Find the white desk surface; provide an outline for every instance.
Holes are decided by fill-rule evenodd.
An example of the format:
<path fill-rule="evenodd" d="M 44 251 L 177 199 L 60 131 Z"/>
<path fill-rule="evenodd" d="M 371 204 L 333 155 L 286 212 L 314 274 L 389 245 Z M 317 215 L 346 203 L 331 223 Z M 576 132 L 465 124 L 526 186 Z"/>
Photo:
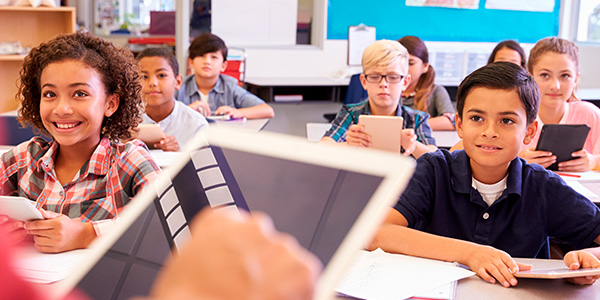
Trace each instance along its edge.
<path fill-rule="evenodd" d="M 432 137 L 436 139 L 436 144 L 438 147 L 449 148 L 453 147 L 457 142 L 461 140 L 458 135 L 456 131 L 432 131 Z"/>
<path fill-rule="evenodd" d="M 351 79 L 347 78 L 323 77 L 248 77 L 246 80 L 247 83 L 252 85 L 268 87 L 269 86 L 347 86 L 350 80 Z"/>

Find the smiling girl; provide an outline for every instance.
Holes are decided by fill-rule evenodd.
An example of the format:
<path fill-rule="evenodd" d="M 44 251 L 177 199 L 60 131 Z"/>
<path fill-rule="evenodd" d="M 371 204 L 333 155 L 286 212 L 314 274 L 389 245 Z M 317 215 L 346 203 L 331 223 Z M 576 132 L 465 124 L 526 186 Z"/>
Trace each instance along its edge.
<path fill-rule="evenodd" d="M 557 168 L 561 171 L 586 171 L 600 167 L 600 109 L 593 104 L 578 99 L 574 93 L 579 79 L 579 65 L 578 48 L 573 42 L 555 37 L 549 37 L 538 41 L 531 51 L 528 63 L 528 70 L 533 76 L 539 86 L 541 99 L 538 116 L 538 130 L 532 142 L 518 155 L 524 158 L 530 163 L 537 163 L 547 168 L 556 161 L 556 156 L 546 151 L 535 151 L 543 124 L 587 124 L 591 129 L 582 150 L 571 153 L 574 159 L 559 163 Z"/>
<path fill-rule="evenodd" d="M 112 226 L 122 208 L 143 188 L 158 175 L 160 170 L 143 144 L 136 140 L 124 144 L 118 141 L 130 138 L 130 132 L 140 121 L 142 99 L 140 95 L 141 87 L 137 66 L 132 54 L 86 32 L 78 32 L 74 34 L 60 36 L 33 49 L 25 59 L 20 75 L 19 92 L 17 96 L 20 101 L 19 120 L 23 125 L 29 125 L 50 138 L 49 142 L 39 136 L 17 146 L 3 155 L 0 164 L 0 194 L 26 197 L 34 202 L 36 207 L 42 210 L 45 220 L 32 221 L 24 223 L 8 220 L 6 216 L 0 216 L 0 222 L 11 229 L 15 236 L 32 236 L 36 248 L 43 252 L 58 252 L 87 247 L 95 237 L 101 235 Z"/>

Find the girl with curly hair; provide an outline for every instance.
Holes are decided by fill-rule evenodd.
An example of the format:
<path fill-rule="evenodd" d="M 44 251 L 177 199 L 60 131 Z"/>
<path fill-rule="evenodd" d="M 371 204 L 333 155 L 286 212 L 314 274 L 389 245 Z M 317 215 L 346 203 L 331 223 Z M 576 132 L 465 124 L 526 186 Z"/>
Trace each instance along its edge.
<path fill-rule="evenodd" d="M 18 222 L 0 215 L 0 222 L 10 229 L 12 237 L 16 240 L 31 236 L 37 249 L 43 252 L 58 252 L 87 247 L 96 236 L 100 236 L 113 225 L 120 211 L 130 200 L 156 177 L 160 171 L 144 144 L 136 140 L 123 143 L 118 141 L 130 138 L 130 132 L 141 120 L 142 99 L 140 95 L 141 87 L 137 64 L 128 50 L 121 49 L 87 32 L 80 31 L 73 34 L 61 35 L 32 49 L 25 59 L 20 75 L 18 98 L 21 104 L 18 114 L 21 124 L 30 126 L 49 138 L 36 137 L 17 146 L 3 155 L 0 161 L 0 194 L 25 197 L 33 201 L 45 219 L 25 222 Z"/>

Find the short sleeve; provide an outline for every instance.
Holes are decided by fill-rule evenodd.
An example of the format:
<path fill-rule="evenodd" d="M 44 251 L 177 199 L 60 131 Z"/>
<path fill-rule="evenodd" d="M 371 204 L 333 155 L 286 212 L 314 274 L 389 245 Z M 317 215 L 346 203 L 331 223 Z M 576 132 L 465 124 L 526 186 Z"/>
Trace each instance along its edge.
<path fill-rule="evenodd" d="M 426 153 L 417 160 L 417 166 L 414 174 L 400 198 L 394 207 L 399 212 L 407 219 L 410 228 L 414 228 L 419 229 L 418 225 L 426 221 L 428 215 L 434 199 L 435 179 L 435 171 L 434 162 L 436 158 L 431 153 Z"/>

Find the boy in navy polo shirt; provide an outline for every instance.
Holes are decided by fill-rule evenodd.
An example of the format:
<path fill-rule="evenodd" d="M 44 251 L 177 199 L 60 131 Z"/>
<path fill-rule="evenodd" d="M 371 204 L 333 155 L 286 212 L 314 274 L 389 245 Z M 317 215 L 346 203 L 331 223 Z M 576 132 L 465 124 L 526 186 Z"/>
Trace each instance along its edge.
<path fill-rule="evenodd" d="M 567 186 L 559 176 L 535 164 L 529 164 L 517 156 L 523 143 L 529 143 L 535 134 L 537 126 L 536 118 L 539 102 L 539 90 L 533 78 L 522 68 L 511 63 L 499 62 L 480 68 L 465 78 L 458 88 L 456 129 L 464 144 L 464 151 L 450 152 L 443 150 L 425 154 L 418 160 L 417 169 L 407 188 L 388 216 L 369 248 L 448 261 L 455 261 L 468 266 L 483 279 L 491 283 L 498 281 L 505 287 L 516 286 L 517 281 L 512 274 L 532 266 L 517 263 L 510 257 L 548 257 L 547 242 L 550 236 L 569 243 L 580 249 L 600 242 L 600 210 L 590 201 Z M 574 270 L 580 267 L 600 267 L 600 250 L 594 248 L 570 252 L 565 257 L 565 264 Z M 582 277 L 572 281 L 579 284 L 591 284 L 599 277 Z"/>

